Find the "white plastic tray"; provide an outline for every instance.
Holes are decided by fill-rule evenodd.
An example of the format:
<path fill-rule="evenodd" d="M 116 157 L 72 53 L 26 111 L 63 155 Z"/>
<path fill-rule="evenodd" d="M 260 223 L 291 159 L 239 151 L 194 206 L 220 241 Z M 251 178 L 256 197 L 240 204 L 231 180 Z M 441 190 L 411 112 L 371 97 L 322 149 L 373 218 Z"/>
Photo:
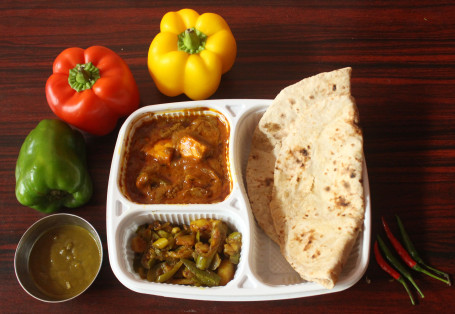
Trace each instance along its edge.
<path fill-rule="evenodd" d="M 119 133 L 113 157 L 108 187 L 106 216 L 108 249 L 109 258 L 112 270 L 121 283 L 131 290 L 141 293 L 170 297 L 201 300 L 232 301 L 251 301 L 288 299 L 332 293 L 344 290 L 355 284 L 363 275 L 368 265 L 370 244 L 370 196 L 367 169 L 364 163 L 363 179 L 365 202 L 365 219 L 363 229 L 360 234 L 336 285 L 333 289 L 326 289 L 318 284 L 304 281 L 290 266 L 282 256 L 277 245 L 270 240 L 257 225 L 251 212 L 246 192 L 244 176 L 253 132 L 260 118 L 270 104 L 272 100 L 250 99 L 227 99 L 221 100 L 191 101 L 148 106 L 140 108 L 125 121 Z M 122 161 L 128 145 L 129 135 L 143 115 L 148 112 L 165 112 L 198 107 L 211 108 L 221 113 L 230 124 L 229 155 L 233 188 L 231 193 L 223 202 L 214 204 L 164 205 L 147 205 L 134 203 L 125 198 L 118 183 L 122 173 Z M 142 279 L 133 270 L 132 264 L 134 254 L 130 247 L 131 240 L 138 226 L 154 220 L 159 220 L 182 224 L 198 218 L 217 218 L 226 222 L 233 228 L 241 232 L 243 236 L 241 258 L 234 279 L 224 287 L 194 287 L 162 283 L 152 283 Z"/>

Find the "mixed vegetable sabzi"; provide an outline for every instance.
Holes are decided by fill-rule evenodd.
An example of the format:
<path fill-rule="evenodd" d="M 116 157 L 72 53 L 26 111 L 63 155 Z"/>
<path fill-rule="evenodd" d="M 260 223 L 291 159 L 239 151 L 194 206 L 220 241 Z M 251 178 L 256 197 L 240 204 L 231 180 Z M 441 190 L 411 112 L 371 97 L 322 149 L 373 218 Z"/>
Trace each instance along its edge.
<path fill-rule="evenodd" d="M 236 231 L 231 231 L 226 223 L 220 220 L 212 219 L 199 219 L 192 221 L 189 225 L 175 225 L 168 222 L 157 221 L 139 226 L 131 243 L 131 248 L 135 254 L 133 264 L 134 271 L 138 273 L 141 278 L 153 282 L 200 286 L 221 286 L 225 285 L 234 278 L 235 271 L 240 259 L 240 254 L 242 243 L 242 234 Z"/>
<path fill-rule="evenodd" d="M 449 274 L 448 274 L 425 264 L 418 254 L 406 231 L 400 218 L 396 216 L 401 235 L 403 239 L 404 247 L 394 235 L 383 216 L 382 219 L 382 224 L 388 239 L 398 254 L 408 267 L 402 264 L 398 258 L 394 255 L 392 251 L 387 245 L 382 238 L 378 234 L 374 247 L 374 252 L 377 262 L 381 268 L 404 286 L 410 298 L 413 305 L 415 305 L 414 299 L 406 283 L 405 278 L 416 288 L 422 298 L 425 297 L 415 282 L 409 270 L 410 269 L 423 273 L 431 277 L 441 281 L 451 286 L 451 282 Z M 391 264 L 390 266 L 381 255 L 381 250 L 385 257 Z"/>
<path fill-rule="evenodd" d="M 45 213 L 51 213 L 64 206 L 71 208 L 78 207 L 88 202 L 92 194 L 92 182 L 86 166 L 86 151 L 84 138 L 80 132 L 73 129 L 64 122 L 59 120 L 43 120 L 27 136 L 22 146 L 17 160 L 15 173 L 16 179 L 16 197 L 20 203 Z"/>

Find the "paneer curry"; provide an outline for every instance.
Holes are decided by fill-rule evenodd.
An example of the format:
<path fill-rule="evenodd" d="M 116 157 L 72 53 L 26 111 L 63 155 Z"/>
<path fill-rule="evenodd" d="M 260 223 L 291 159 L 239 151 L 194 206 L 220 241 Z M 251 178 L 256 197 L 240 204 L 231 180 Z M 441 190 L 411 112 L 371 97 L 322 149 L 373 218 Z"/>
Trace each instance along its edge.
<path fill-rule="evenodd" d="M 146 121 L 134 131 L 130 143 L 130 147 L 127 154 L 123 187 L 127 197 L 134 202 L 146 204 L 179 204 L 202 203 L 215 203 L 224 200 L 231 191 L 231 183 L 228 162 L 229 125 L 216 115 L 202 114 L 198 111 L 190 112 L 180 116 L 162 115 Z"/>

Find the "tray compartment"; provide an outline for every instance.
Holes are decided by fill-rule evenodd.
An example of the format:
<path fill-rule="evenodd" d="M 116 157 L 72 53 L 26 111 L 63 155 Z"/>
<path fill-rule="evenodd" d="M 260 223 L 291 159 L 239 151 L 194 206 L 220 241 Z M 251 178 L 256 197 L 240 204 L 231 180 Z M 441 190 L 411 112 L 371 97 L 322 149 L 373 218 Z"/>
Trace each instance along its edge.
<path fill-rule="evenodd" d="M 128 155 L 130 150 L 132 139 L 136 130 L 146 123 L 155 120 L 165 117 L 176 118 L 183 117 L 208 116 L 213 116 L 218 118 L 226 127 L 228 135 L 228 143 L 226 146 L 226 165 L 227 175 L 230 179 L 231 183 L 231 189 L 225 199 L 228 198 L 231 193 L 233 188 L 230 152 L 232 150 L 230 147 L 232 142 L 231 137 L 232 137 L 230 123 L 226 117 L 226 116 L 217 110 L 207 107 L 196 107 L 192 108 L 184 108 L 173 110 L 167 110 L 145 111 L 139 114 L 136 114 L 133 119 L 131 119 L 124 130 L 123 143 L 120 154 L 120 161 L 118 164 L 118 188 L 125 198 L 130 199 L 127 192 L 126 173 L 126 163 L 121 161 L 126 161 Z"/>

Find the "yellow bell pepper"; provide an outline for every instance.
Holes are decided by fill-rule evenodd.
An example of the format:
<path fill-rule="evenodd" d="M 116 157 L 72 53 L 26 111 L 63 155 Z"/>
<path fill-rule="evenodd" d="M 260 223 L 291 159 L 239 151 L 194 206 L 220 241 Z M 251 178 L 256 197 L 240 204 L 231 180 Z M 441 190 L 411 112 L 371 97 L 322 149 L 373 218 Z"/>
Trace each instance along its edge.
<path fill-rule="evenodd" d="M 217 89 L 220 83 L 222 74 L 230 70 L 234 63 L 237 51 L 236 41 L 226 21 L 219 15 L 212 13 L 205 13 L 201 15 L 191 9 L 183 9 L 176 12 L 169 12 L 164 15 L 161 21 L 159 34 L 153 39 L 148 52 L 148 67 L 150 74 L 159 90 L 167 96 L 176 96 L 184 92 L 192 100 L 205 99 L 211 96 Z"/>

